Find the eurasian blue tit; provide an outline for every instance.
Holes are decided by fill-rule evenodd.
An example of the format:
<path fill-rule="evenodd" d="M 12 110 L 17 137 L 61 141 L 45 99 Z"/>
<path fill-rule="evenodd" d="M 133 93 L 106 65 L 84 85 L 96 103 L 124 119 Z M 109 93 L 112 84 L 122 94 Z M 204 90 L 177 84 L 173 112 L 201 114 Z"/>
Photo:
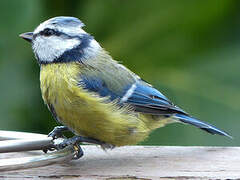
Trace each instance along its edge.
<path fill-rule="evenodd" d="M 174 104 L 160 92 L 151 85 L 132 72 L 127 68 L 112 58 L 99 44 L 92 36 L 83 30 L 84 25 L 78 18 L 61 16 L 50 19 L 42 23 L 32 32 L 24 33 L 19 36 L 31 43 L 33 51 L 40 66 L 40 80 L 42 97 L 55 119 L 64 125 L 55 128 L 49 135 L 55 137 L 65 130 L 70 130 L 77 136 L 72 139 L 72 144 L 78 141 L 95 142 L 103 147 L 103 148 L 136 144 L 146 139 L 153 130 L 174 122 L 180 122 L 193 125 L 211 134 L 217 134 L 230 137 L 227 133 L 207 123 L 201 121 L 191 116 L 186 112 Z"/>

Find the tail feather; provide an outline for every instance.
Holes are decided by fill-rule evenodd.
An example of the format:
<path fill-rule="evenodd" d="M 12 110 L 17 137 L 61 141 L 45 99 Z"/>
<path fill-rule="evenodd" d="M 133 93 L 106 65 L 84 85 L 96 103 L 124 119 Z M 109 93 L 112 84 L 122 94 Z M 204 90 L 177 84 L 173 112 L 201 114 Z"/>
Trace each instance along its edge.
<path fill-rule="evenodd" d="M 190 124 L 195 126 L 207 132 L 212 134 L 216 134 L 224 136 L 231 138 L 233 137 L 231 136 L 227 133 L 219 129 L 212 125 L 201 121 L 197 119 L 186 115 L 180 114 L 175 114 L 174 117 L 175 118 L 184 123 Z"/>

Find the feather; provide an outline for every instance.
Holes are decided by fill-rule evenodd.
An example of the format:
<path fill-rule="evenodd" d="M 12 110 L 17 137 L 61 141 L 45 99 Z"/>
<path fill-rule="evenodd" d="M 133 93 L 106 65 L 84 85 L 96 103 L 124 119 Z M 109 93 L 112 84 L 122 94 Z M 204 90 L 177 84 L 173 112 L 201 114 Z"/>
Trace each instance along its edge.
<path fill-rule="evenodd" d="M 180 114 L 176 114 L 175 113 L 174 118 L 178 118 L 176 119 L 181 121 L 181 122 L 193 125 L 211 134 L 216 134 L 224 136 L 231 138 L 233 137 L 231 136 L 227 133 L 222 130 L 219 129 L 212 125 L 205 122 L 203 122 L 193 117 L 188 116 Z"/>
<path fill-rule="evenodd" d="M 133 83 L 125 85 L 126 86 L 120 90 L 122 91 L 115 91 L 111 89 L 108 85 L 113 83 L 114 81 L 110 83 L 105 80 L 101 79 L 101 76 L 97 77 L 91 77 L 87 76 L 83 76 L 82 75 L 78 85 L 82 85 L 88 91 L 97 93 L 100 97 L 109 97 L 110 101 L 116 100 L 120 106 L 125 105 L 129 105 L 133 106 L 135 111 L 138 112 L 155 115 L 171 115 L 175 113 L 187 114 L 186 112 L 171 103 L 164 95 L 148 84 L 140 79 Z M 129 94 L 127 98 L 123 101 L 122 100 L 129 91 L 133 85 L 135 86 L 134 90 Z"/>
<path fill-rule="evenodd" d="M 98 71 L 98 76 L 92 76 L 88 74 L 81 76 L 80 84 L 88 91 L 96 93 L 101 97 L 108 97 L 108 101 L 115 101 L 120 107 L 125 105 L 132 106 L 134 111 L 145 115 L 149 114 L 153 116 L 160 117 L 164 116 L 166 117 L 170 117 L 175 120 L 185 123 L 193 125 L 209 133 L 214 134 L 225 135 L 223 136 L 232 137 L 223 131 L 218 129 L 212 125 L 201 121 L 188 115 L 185 111 L 180 108 L 176 106 L 161 93 L 146 82 L 142 80 L 133 74 L 134 81 L 131 81 L 131 83 L 126 83 L 126 79 L 121 74 L 127 73 L 128 69 L 123 69 L 119 69 L 120 73 L 111 74 L 107 74 L 108 78 L 102 78 L 104 73 L 101 73 L 101 71 Z M 118 86 L 116 83 L 123 85 L 126 85 L 116 90 L 116 88 L 112 88 L 112 86 Z M 113 81 L 116 76 L 117 81 Z"/>

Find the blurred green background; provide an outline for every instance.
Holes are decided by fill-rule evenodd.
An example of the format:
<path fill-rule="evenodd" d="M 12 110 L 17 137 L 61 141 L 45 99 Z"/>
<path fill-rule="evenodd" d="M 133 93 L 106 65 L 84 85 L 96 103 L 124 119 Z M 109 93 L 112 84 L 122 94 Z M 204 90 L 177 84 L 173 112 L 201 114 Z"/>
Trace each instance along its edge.
<path fill-rule="evenodd" d="M 211 0 L 206 1 L 174 0 L 170 1 L 164 0 L 155 1 L 137 0 L 113 0 L 103 1 L 91 0 L 85 1 L 63 0 L 36 0 L 32 1 L 26 0 L 0 0 L 0 17 L 1 21 L 0 34 L 0 129 L 7 130 L 15 130 L 42 133 L 48 133 L 56 124 L 41 98 L 39 83 L 39 67 L 33 55 L 30 45 L 18 37 L 20 33 L 31 31 L 41 22 L 52 17 L 62 15 L 79 17 L 86 25 L 85 30 L 93 35 L 111 55 L 160 90 L 176 104 L 200 119 L 214 124 L 230 133 L 234 137 L 233 141 L 224 137 L 210 135 L 194 127 L 180 124 L 172 124 L 155 131 L 143 144 L 152 145 L 200 145 L 237 146 L 240 142 L 239 125 L 240 99 L 240 20 L 240 1 L 234 0 Z"/>

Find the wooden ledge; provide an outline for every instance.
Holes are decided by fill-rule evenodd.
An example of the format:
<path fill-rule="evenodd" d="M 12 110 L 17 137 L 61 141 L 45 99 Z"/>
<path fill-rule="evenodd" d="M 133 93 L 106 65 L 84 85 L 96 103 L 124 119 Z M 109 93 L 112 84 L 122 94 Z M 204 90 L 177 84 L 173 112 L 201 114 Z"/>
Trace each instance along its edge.
<path fill-rule="evenodd" d="M 240 178 L 240 147 L 187 147 L 165 146 L 129 146 L 118 148 L 105 152 L 101 148 L 94 146 L 82 146 L 85 153 L 84 157 L 78 160 L 66 163 L 31 169 L 5 172 L 0 172 L 0 179 L 45 179 L 56 179 L 60 178 L 67 179 L 82 179 L 86 180 L 91 179 L 159 179 L 167 179 L 171 178 L 180 179 L 228 179 L 235 179 Z M 1 154 L 0 157 L 9 156 L 10 154 Z M 14 155 L 11 152 L 11 157 Z"/>

